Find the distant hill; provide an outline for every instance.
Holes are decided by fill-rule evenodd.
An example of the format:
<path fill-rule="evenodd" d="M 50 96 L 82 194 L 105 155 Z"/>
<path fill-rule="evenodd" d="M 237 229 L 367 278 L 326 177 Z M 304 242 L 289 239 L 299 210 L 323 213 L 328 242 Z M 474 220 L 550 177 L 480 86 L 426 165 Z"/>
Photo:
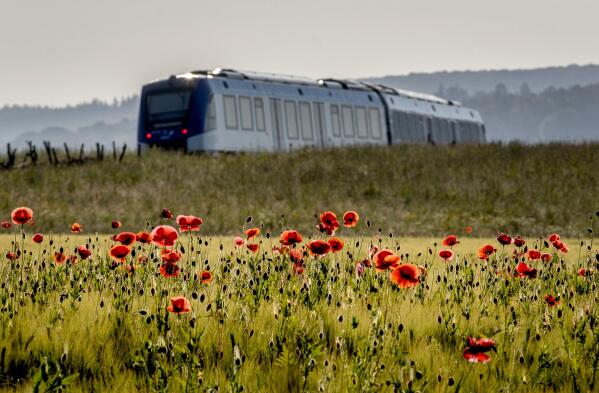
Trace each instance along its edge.
<path fill-rule="evenodd" d="M 509 92 L 519 92 L 523 84 L 527 84 L 531 92 L 540 92 L 550 87 L 565 88 L 577 85 L 587 85 L 599 82 L 599 65 L 570 65 L 568 66 L 539 68 L 531 69 L 500 70 L 464 71 L 447 71 L 428 73 L 411 73 L 407 75 L 393 75 L 362 79 L 371 82 L 386 84 L 393 87 L 430 93 L 435 93 L 441 88 L 446 88 L 458 86 L 472 94 L 480 91 L 485 92 L 493 91 L 498 83 L 504 84 Z"/>
<path fill-rule="evenodd" d="M 101 121 L 91 125 L 77 128 L 73 130 L 62 127 L 48 127 L 36 132 L 31 131 L 21 134 L 10 142 L 15 146 L 24 146 L 27 141 L 31 141 L 38 146 L 43 146 L 43 141 L 50 141 L 53 146 L 61 147 L 66 142 L 69 146 L 78 149 L 83 143 L 86 149 L 95 149 L 95 143 L 98 142 L 105 145 L 109 145 L 114 141 L 119 146 L 125 143 L 131 148 L 135 148 L 137 143 L 136 136 L 137 121 L 133 119 L 124 118 L 120 121 L 115 123 L 108 123 Z"/>
<path fill-rule="evenodd" d="M 491 92 L 481 92 L 471 95 L 464 90 L 457 88 L 446 89 L 438 92 L 442 96 L 460 101 L 465 105 L 479 110 L 486 124 L 488 132 L 488 140 L 517 140 L 528 142 L 570 141 L 571 142 L 599 140 L 599 83 L 586 86 L 575 86 L 568 88 L 558 88 L 550 87 L 539 93 L 533 93 L 524 89 L 520 92 L 514 93 L 509 92 L 504 84 L 500 84 Z"/>
<path fill-rule="evenodd" d="M 117 124 L 123 121 L 136 122 L 139 103 L 138 95 L 120 100 L 116 100 L 112 103 L 105 103 L 97 100 L 72 106 L 55 108 L 35 106 L 9 106 L 0 108 L 0 143 L 10 142 L 25 134 L 35 139 L 35 133 L 42 131 L 49 135 L 61 134 L 56 128 L 61 128 L 71 132 L 100 123 L 109 124 Z M 106 136 L 100 133 L 96 139 L 104 140 Z M 134 134 L 136 125 L 131 129 Z"/>

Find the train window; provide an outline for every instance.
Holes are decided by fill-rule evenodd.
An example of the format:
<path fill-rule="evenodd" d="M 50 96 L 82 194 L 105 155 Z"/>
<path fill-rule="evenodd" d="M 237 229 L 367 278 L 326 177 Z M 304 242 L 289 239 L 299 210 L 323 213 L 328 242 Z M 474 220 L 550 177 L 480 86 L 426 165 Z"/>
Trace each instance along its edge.
<path fill-rule="evenodd" d="M 442 138 L 441 140 L 445 143 L 449 143 L 450 142 L 449 127 L 448 121 L 445 119 L 443 119 L 442 121 L 441 119 Z"/>
<path fill-rule="evenodd" d="M 344 135 L 346 137 L 353 137 L 354 135 L 354 117 L 352 107 L 344 105 L 342 107 L 342 116 Z"/>
<path fill-rule="evenodd" d="M 341 129 L 340 122 L 339 107 L 336 105 L 331 105 L 331 114 L 332 130 L 333 136 L 338 137 L 342 136 L 341 135 Z"/>
<path fill-rule="evenodd" d="M 469 142 L 471 142 L 470 136 L 468 131 L 467 124 L 464 122 L 460 122 L 459 124 L 460 130 L 460 134 L 463 140 L 468 143 Z"/>
<path fill-rule="evenodd" d="M 382 134 L 381 131 L 380 114 L 378 109 L 376 108 L 369 108 L 369 114 L 370 126 L 371 134 L 374 139 L 380 139 Z"/>
<path fill-rule="evenodd" d="M 298 139 L 299 137 L 297 117 L 297 112 L 296 103 L 292 101 L 285 101 L 284 106 L 286 118 L 287 129 L 288 137 L 291 139 Z"/>
<path fill-rule="evenodd" d="M 300 121 L 302 133 L 302 138 L 309 141 L 313 140 L 313 130 L 311 118 L 311 111 L 310 104 L 306 102 L 300 102 L 299 107 Z"/>
<path fill-rule="evenodd" d="M 366 109 L 363 107 L 356 107 L 356 121 L 358 137 L 363 138 L 368 138 L 368 129 Z"/>
<path fill-rule="evenodd" d="M 241 118 L 241 129 L 250 131 L 253 130 L 253 122 L 252 109 L 251 100 L 249 97 L 239 96 L 239 103 Z"/>
<path fill-rule="evenodd" d="M 418 140 L 417 133 L 417 115 L 413 114 L 408 116 L 409 118 L 409 140 L 414 142 Z"/>
<path fill-rule="evenodd" d="M 209 100 L 207 113 L 205 130 L 207 131 L 211 130 L 216 129 L 216 112 L 215 101 L 214 96 L 211 95 Z"/>
<path fill-rule="evenodd" d="M 409 116 L 407 113 L 403 112 L 399 112 L 399 132 L 400 140 L 405 141 L 409 141 L 409 134 L 410 136 L 409 129 Z"/>
<path fill-rule="evenodd" d="M 237 109 L 236 96 L 225 95 L 224 97 L 223 95 L 225 114 L 225 123 L 227 129 L 238 129 Z"/>
<path fill-rule="evenodd" d="M 265 117 L 264 106 L 262 98 L 254 98 L 255 120 L 256 118 L 256 127 L 258 131 L 264 131 L 266 130 L 265 125 Z"/>

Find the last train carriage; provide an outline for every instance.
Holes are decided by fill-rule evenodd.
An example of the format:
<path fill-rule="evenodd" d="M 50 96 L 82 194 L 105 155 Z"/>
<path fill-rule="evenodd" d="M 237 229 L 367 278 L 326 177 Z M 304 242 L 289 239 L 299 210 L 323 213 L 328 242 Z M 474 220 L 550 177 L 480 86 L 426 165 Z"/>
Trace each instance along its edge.
<path fill-rule="evenodd" d="M 151 146 L 182 149 L 192 152 L 286 151 L 306 147 L 330 147 L 365 144 L 378 145 L 412 143 L 451 144 L 477 144 L 485 142 L 485 127 L 479 113 L 458 103 L 433 96 L 396 89 L 381 85 L 346 80 L 326 79 L 315 81 L 306 78 L 221 69 L 210 71 L 196 71 L 149 83 L 142 88 L 138 133 L 138 141 L 142 149 Z"/>

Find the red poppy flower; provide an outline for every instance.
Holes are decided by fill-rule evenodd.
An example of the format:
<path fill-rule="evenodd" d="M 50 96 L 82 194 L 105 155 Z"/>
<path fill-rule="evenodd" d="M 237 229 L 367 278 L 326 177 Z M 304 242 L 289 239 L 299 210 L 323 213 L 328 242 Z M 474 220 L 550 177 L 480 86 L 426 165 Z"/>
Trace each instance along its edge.
<path fill-rule="evenodd" d="M 514 276 L 519 277 L 524 277 L 535 278 L 537 275 L 537 269 L 529 267 L 526 263 L 522 262 L 521 262 L 517 265 L 516 270 L 517 274 Z"/>
<path fill-rule="evenodd" d="M 443 240 L 442 244 L 445 246 L 451 247 L 458 243 L 460 243 L 459 242 L 456 235 L 449 235 Z"/>
<path fill-rule="evenodd" d="M 206 284 L 210 284 L 213 278 L 211 271 L 205 270 L 203 271 L 202 271 L 200 279 L 201 279 L 201 283 Z"/>
<path fill-rule="evenodd" d="M 161 217 L 166 219 L 169 220 L 173 218 L 173 214 L 170 209 L 166 208 L 163 208 L 161 213 Z"/>
<path fill-rule="evenodd" d="M 180 270 L 178 266 L 176 264 L 172 263 L 164 263 L 160 266 L 159 270 L 161 275 L 167 278 L 173 277 L 177 277 L 179 274 Z"/>
<path fill-rule="evenodd" d="M 126 257 L 129 255 L 130 251 L 131 251 L 129 247 L 124 245 L 115 245 L 110 249 L 109 254 L 112 257 L 115 262 L 124 262 Z"/>
<path fill-rule="evenodd" d="M 32 236 L 32 241 L 37 244 L 43 242 L 43 235 L 39 233 L 37 233 Z"/>
<path fill-rule="evenodd" d="M 280 237 L 280 243 L 284 245 L 285 246 L 292 246 L 303 241 L 302 237 L 300 233 L 294 230 L 287 230 L 283 232 L 282 233 Z"/>
<path fill-rule="evenodd" d="M 67 259 L 67 255 L 64 254 L 60 252 L 55 252 L 54 257 L 54 262 L 58 265 L 60 265 L 65 263 Z"/>
<path fill-rule="evenodd" d="M 167 252 L 161 252 L 161 258 L 163 262 L 168 263 L 172 263 L 172 264 L 176 263 L 181 260 L 182 256 L 180 252 L 176 251 L 168 251 L 164 250 Z"/>
<path fill-rule="evenodd" d="M 344 226 L 350 228 L 356 227 L 358 223 L 359 219 L 359 216 L 357 212 L 353 211 L 348 211 L 344 213 L 343 218 Z"/>
<path fill-rule="evenodd" d="M 289 256 L 291 261 L 295 263 L 301 263 L 303 259 L 303 251 L 295 249 L 293 249 L 289 251 Z"/>
<path fill-rule="evenodd" d="M 247 240 L 249 240 L 257 236 L 261 233 L 261 231 L 260 229 L 256 227 L 257 228 L 253 228 L 247 229 L 244 233 L 246 234 L 247 238 Z"/>
<path fill-rule="evenodd" d="M 141 231 L 136 234 L 136 241 L 137 241 L 143 244 L 146 244 L 151 242 L 152 238 L 151 234 L 147 232 Z"/>
<path fill-rule="evenodd" d="M 420 272 L 418 266 L 411 264 L 401 264 L 390 273 L 390 279 L 401 288 L 408 288 L 416 286 L 419 282 Z"/>
<path fill-rule="evenodd" d="M 328 242 L 331 248 L 331 251 L 335 253 L 340 251 L 343 249 L 344 243 L 341 239 L 335 237 L 328 239 Z"/>
<path fill-rule="evenodd" d="M 252 252 L 255 253 L 259 250 L 259 244 L 254 243 L 250 243 L 245 246 Z"/>
<path fill-rule="evenodd" d="M 15 254 L 17 253 L 11 252 L 10 251 L 6 253 L 6 258 L 10 261 L 14 261 L 19 258 L 19 255 Z"/>
<path fill-rule="evenodd" d="M 521 236 L 517 236 L 513 239 L 516 247 L 523 247 L 526 243 L 525 238 L 524 240 Z"/>
<path fill-rule="evenodd" d="M 5 220 L 3 221 L 2 221 L 0 225 L 4 228 L 7 229 L 9 229 L 12 225 L 11 223 Z"/>
<path fill-rule="evenodd" d="M 481 247 L 478 252 L 479 259 L 486 260 L 488 260 L 491 255 L 497 251 L 492 245 L 486 245 L 482 247 Z"/>
<path fill-rule="evenodd" d="M 81 233 L 82 231 L 82 226 L 78 223 L 73 223 L 70 229 L 72 233 Z"/>
<path fill-rule="evenodd" d="M 331 226 L 328 226 L 321 223 L 317 225 L 317 228 L 320 232 L 325 234 L 329 236 L 334 236 L 337 229 Z"/>
<path fill-rule="evenodd" d="M 580 268 L 578 271 L 578 274 L 581 276 L 591 275 L 593 272 L 593 270 L 591 269 Z"/>
<path fill-rule="evenodd" d="M 564 243 L 559 240 L 557 240 L 553 242 L 553 246 L 557 249 L 562 253 L 566 254 L 569 250 L 568 246 Z"/>
<path fill-rule="evenodd" d="M 117 229 L 121 227 L 122 223 L 120 221 L 116 221 L 116 220 L 111 222 L 111 225 L 113 229 Z"/>
<path fill-rule="evenodd" d="M 464 349 L 463 356 L 467 361 L 477 363 L 486 363 L 490 361 L 490 357 L 484 353 L 491 350 L 495 347 L 495 343 L 493 340 L 485 338 L 476 339 L 468 336 L 467 341 L 467 347 Z"/>
<path fill-rule="evenodd" d="M 330 251 L 331 247 L 329 243 L 323 240 L 318 239 L 312 241 L 307 244 L 308 249 L 309 249 L 311 254 L 321 256 L 319 255 L 324 255 Z"/>
<path fill-rule="evenodd" d="M 324 211 L 320 216 L 320 220 L 322 224 L 326 227 L 333 228 L 333 230 L 336 230 L 340 225 L 336 215 L 333 212 L 329 211 Z"/>
<path fill-rule="evenodd" d="M 122 232 L 120 233 L 114 237 L 114 240 L 121 243 L 122 244 L 127 246 L 133 244 L 137 239 L 137 234 L 136 234 L 132 232 Z"/>
<path fill-rule="evenodd" d="M 372 257 L 376 270 L 380 272 L 388 270 L 392 270 L 398 267 L 400 262 L 400 257 L 394 254 L 392 250 L 384 249 L 378 252 Z"/>
<path fill-rule="evenodd" d="M 471 226 L 467 226 L 465 229 L 465 232 L 469 234 L 471 234 L 473 232 L 473 228 Z"/>
<path fill-rule="evenodd" d="M 151 234 L 152 243 L 160 247 L 169 247 L 173 246 L 176 241 L 178 237 L 178 233 L 177 233 L 176 229 L 171 226 L 165 225 L 161 225 L 154 228 Z"/>
<path fill-rule="evenodd" d="M 497 238 L 498 242 L 503 245 L 508 245 L 512 243 L 513 241 L 513 239 L 509 236 L 503 233 L 501 233 Z"/>
<path fill-rule="evenodd" d="M 177 296 L 170 299 L 171 305 L 167 306 L 167 310 L 172 313 L 180 314 L 187 313 L 191 311 L 191 305 L 190 301 L 183 296 Z"/>
<path fill-rule="evenodd" d="M 540 258 L 542 261 L 547 262 L 551 261 L 552 257 L 552 254 L 550 253 L 542 253 L 540 256 Z"/>
<path fill-rule="evenodd" d="M 241 237 L 239 236 L 235 236 L 233 240 L 234 243 L 236 248 L 242 248 L 246 241 Z"/>
<path fill-rule="evenodd" d="M 560 240 L 560 235 L 554 233 L 549 236 L 549 242 L 553 243 Z"/>
<path fill-rule="evenodd" d="M 11 218 L 13 223 L 17 225 L 23 225 L 27 223 L 33 219 L 33 210 L 27 207 L 19 207 L 14 209 L 11 213 Z"/>
<path fill-rule="evenodd" d="M 300 275 L 304 273 L 305 269 L 305 268 L 302 262 L 297 262 L 293 264 L 293 270 L 295 274 Z"/>
<path fill-rule="evenodd" d="M 440 250 L 439 253 L 440 258 L 448 262 L 452 260 L 453 260 L 454 254 L 451 250 Z"/>
<path fill-rule="evenodd" d="M 91 252 L 86 246 L 82 245 L 77 248 L 77 252 L 82 260 L 84 260 L 88 258 L 91 254 Z"/>
<path fill-rule="evenodd" d="M 556 305 L 559 304 L 559 301 L 556 300 L 554 296 L 550 295 L 545 295 L 544 298 L 548 305 L 551 307 Z"/>
<path fill-rule="evenodd" d="M 193 231 L 200 231 L 200 225 L 204 222 L 201 218 L 191 215 L 178 215 L 176 219 L 177 224 L 180 226 L 180 232 Z"/>
<path fill-rule="evenodd" d="M 541 257 L 541 252 L 535 249 L 530 249 L 529 251 L 528 249 L 527 258 L 530 260 L 539 260 Z"/>

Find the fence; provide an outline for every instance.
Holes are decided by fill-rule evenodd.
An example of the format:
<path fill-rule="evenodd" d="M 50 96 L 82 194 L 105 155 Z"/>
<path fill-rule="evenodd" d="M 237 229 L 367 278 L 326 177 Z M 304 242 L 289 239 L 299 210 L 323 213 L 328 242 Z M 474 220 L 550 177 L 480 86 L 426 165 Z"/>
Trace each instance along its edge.
<path fill-rule="evenodd" d="M 53 147 L 49 141 L 43 141 L 43 144 L 47 159 L 48 164 L 52 166 L 67 165 L 81 165 L 87 162 L 94 161 L 103 161 L 105 157 L 105 149 L 103 144 L 96 143 L 95 150 L 86 151 L 83 143 L 78 150 L 71 150 L 65 141 L 63 149 Z M 0 169 L 7 170 L 27 166 L 37 166 L 40 158 L 37 147 L 31 141 L 27 141 L 27 148 L 20 154 L 17 153 L 17 149 L 12 147 L 8 142 L 6 146 L 6 157 L 0 163 Z M 122 162 L 127 151 L 127 146 L 126 142 L 122 147 L 117 148 L 116 142 L 112 141 L 112 156 L 114 161 Z"/>

